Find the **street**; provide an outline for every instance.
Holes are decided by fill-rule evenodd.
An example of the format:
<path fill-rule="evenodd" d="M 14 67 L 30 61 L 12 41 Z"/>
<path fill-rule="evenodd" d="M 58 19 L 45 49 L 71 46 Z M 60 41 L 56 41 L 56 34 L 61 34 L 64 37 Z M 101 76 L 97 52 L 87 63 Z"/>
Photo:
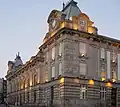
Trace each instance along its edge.
<path fill-rule="evenodd" d="M 1 104 L 0 107 L 10 107 L 5 105 L 6 104 Z"/>

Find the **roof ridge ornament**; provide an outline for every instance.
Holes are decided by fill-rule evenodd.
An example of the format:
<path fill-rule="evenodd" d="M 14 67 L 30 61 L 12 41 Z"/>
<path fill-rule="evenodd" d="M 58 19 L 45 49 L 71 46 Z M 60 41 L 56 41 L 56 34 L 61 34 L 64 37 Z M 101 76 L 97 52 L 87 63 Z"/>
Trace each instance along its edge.
<path fill-rule="evenodd" d="M 66 4 L 66 6 L 71 3 L 77 3 L 77 2 L 73 0 L 69 0 Z"/>
<path fill-rule="evenodd" d="M 65 3 L 63 1 L 63 10 L 65 7 Z"/>
<path fill-rule="evenodd" d="M 63 2 L 63 10 L 62 11 L 66 8 L 71 4 L 73 5 L 77 5 L 77 2 L 73 0 L 68 0 L 70 1 L 65 2 L 67 3 Z"/>

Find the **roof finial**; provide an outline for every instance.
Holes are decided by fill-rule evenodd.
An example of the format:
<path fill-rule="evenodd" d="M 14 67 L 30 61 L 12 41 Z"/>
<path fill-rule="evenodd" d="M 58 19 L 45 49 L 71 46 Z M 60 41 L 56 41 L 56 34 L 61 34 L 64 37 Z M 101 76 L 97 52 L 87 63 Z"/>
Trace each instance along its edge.
<path fill-rule="evenodd" d="M 20 53 L 18 51 L 18 57 Z"/>
<path fill-rule="evenodd" d="M 65 7 L 65 3 L 63 1 L 63 10 Z"/>

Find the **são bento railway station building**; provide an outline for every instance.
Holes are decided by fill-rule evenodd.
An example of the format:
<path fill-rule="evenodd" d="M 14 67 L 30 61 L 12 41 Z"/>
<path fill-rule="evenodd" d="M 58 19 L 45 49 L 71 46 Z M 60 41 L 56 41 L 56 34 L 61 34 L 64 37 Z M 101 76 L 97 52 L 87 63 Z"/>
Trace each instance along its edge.
<path fill-rule="evenodd" d="M 49 29 L 45 36 L 42 44 L 39 48 L 38 53 L 34 56 L 30 57 L 32 58 L 24 64 L 23 63 L 18 52 L 14 61 L 8 61 L 8 69 L 6 77 L 7 81 L 7 100 L 9 104 L 16 105 L 20 105 L 24 107 L 120 107 L 120 41 L 116 39 L 111 38 L 98 34 L 98 29 L 94 26 L 94 22 L 90 19 L 88 15 L 81 11 L 77 4 L 74 0 L 70 0 L 67 4 L 63 4 L 63 10 L 52 10 L 49 16 L 47 21 Z"/>

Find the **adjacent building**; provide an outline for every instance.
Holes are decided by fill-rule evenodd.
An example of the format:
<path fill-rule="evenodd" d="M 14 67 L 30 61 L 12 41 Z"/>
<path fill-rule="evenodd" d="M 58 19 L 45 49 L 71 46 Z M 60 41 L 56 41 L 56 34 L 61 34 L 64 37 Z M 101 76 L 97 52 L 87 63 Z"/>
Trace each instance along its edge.
<path fill-rule="evenodd" d="M 0 104 L 4 102 L 6 100 L 7 92 L 7 82 L 4 78 L 0 78 Z"/>
<path fill-rule="evenodd" d="M 101 35 L 98 34 L 98 29 L 94 26 L 94 22 L 89 18 L 87 14 L 83 13 L 77 5 L 77 1 L 71 0 L 67 4 L 63 4 L 63 10 L 52 10 L 49 16 L 47 21 L 49 28 L 48 32 L 47 32 L 43 41 L 43 44 L 39 47 L 39 51 L 36 55 L 31 57 L 31 59 L 24 64 L 23 63 L 19 54 L 19 52 L 14 61 L 8 61 L 8 69 L 6 77 L 7 79 L 7 99 L 8 103 L 15 105 L 21 105 L 25 107 L 29 106 L 32 107 L 50 107 L 48 106 L 55 107 L 119 107 L 120 105 L 120 45 L 120 41 L 118 40 Z"/>

